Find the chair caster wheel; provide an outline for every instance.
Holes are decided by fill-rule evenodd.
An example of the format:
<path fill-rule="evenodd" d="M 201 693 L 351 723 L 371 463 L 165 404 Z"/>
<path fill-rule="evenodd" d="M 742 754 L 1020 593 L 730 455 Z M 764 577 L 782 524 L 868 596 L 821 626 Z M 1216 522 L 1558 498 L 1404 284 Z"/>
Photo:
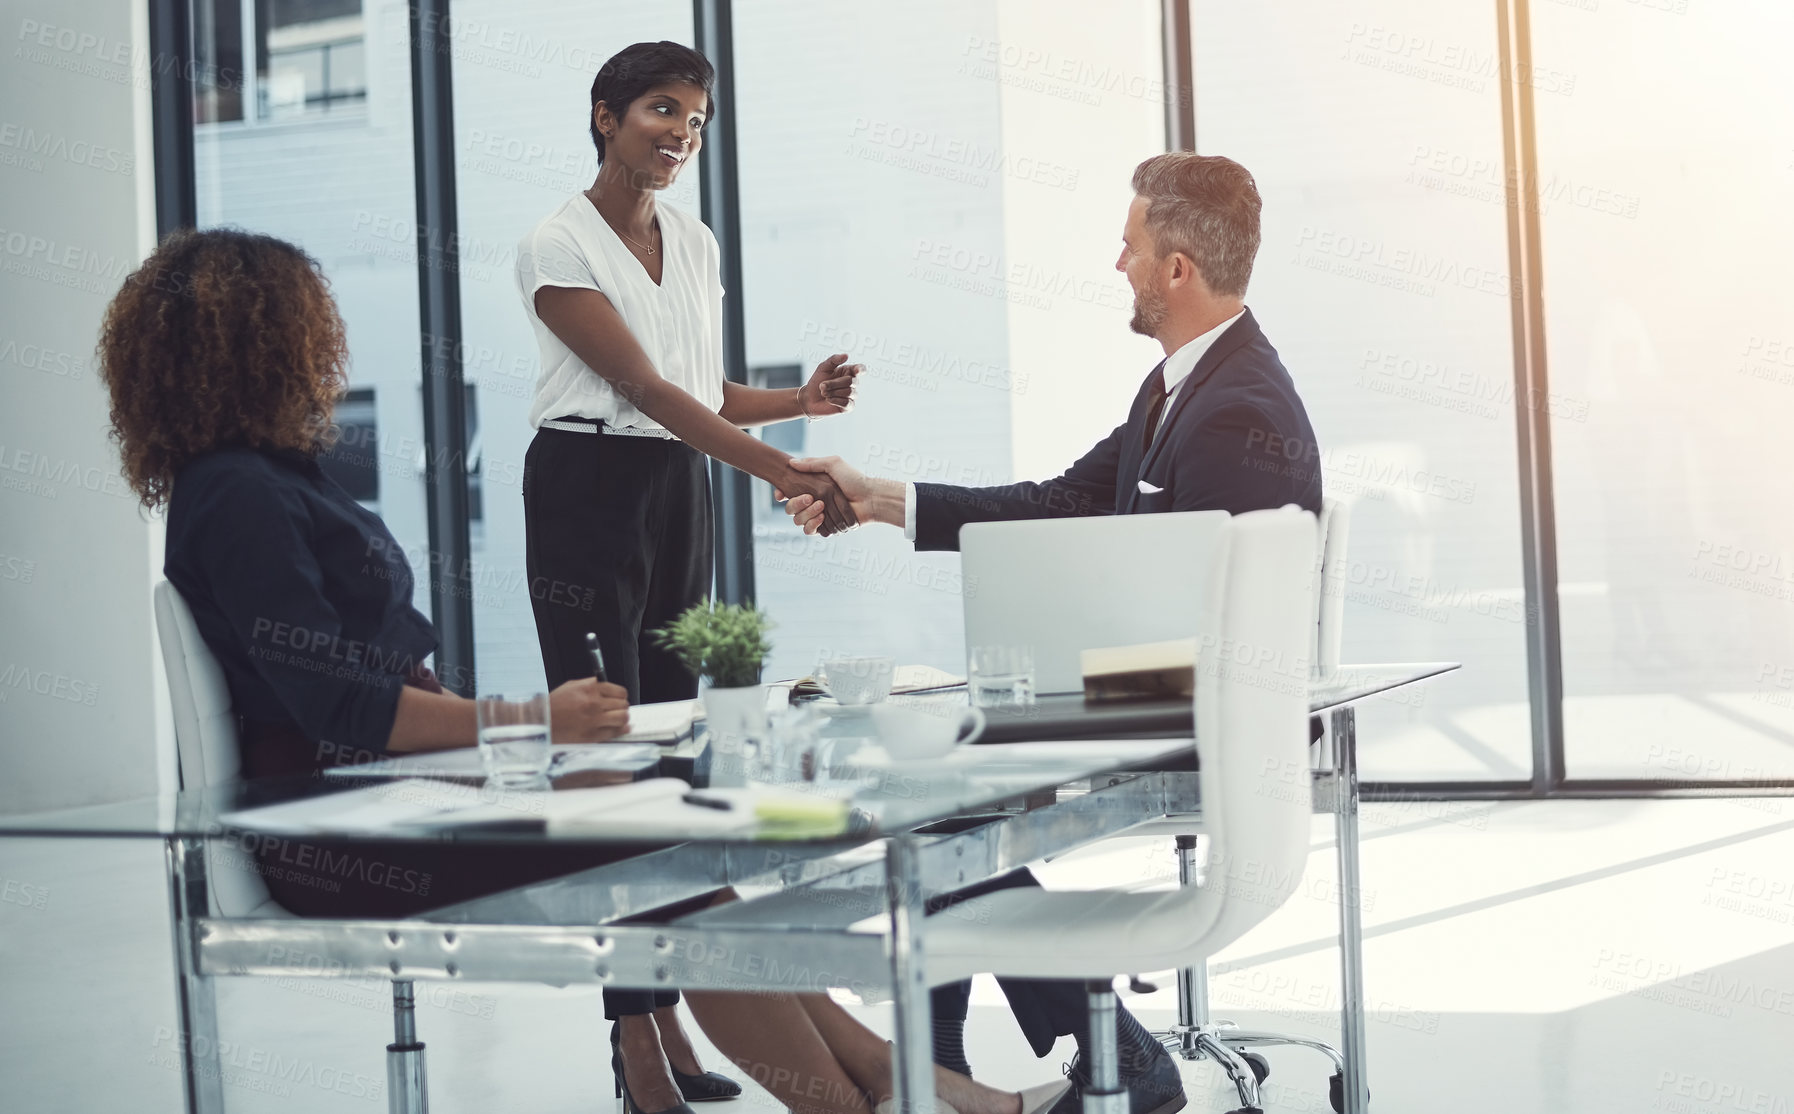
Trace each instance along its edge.
<path fill-rule="evenodd" d="M 1267 1060 L 1259 1053 L 1241 1050 L 1238 1055 L 1250 1066 L 1258 1084 L 1263 1084 L 1270 1073 L 1270 1066 Z"/>
<path fill-rule="evenodd" d="M 1331 1077 L 1329 1083 L 1329 1099 L 1331 1107 L 1337 1114 L 1343 1114 L 1343 1075 L 1336 1071 Z"/>

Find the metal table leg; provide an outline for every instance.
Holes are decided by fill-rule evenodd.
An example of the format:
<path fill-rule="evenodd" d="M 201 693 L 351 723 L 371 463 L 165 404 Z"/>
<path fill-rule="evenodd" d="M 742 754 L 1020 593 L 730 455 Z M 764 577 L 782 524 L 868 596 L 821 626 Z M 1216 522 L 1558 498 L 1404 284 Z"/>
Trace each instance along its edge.
<path fill-rule="evenodd" d="M 194 924 L 209 913 L 204 839 L 170 837 L 164 844 L 170 890 L 178 1023 L 178 1042 L 186 1107 L 189 1114 L 224 1114 L 219 1054 L 215 989 L 210 978 L 199 972 L 195 953 Z"/>
<path fill-rule="evenodd" d="M 1335 794 L 1336 844 L 1339 868 L 1341 961 L 1341 1053 L 1343 1057 L 1343 1114 L 1367 1114 L 1368 1108 L 1364 1012 L 1360 858 L 1358 823 L 1359 792 L 1353 705 L 1348 705 L 1332 711 L 1333 758 L 1336 777 Z"/>
<path fill-rule="evenodd" d="M 893 836 L 886 846 L 886 898 L 891 922 L 890 955 L 895 1021 L 893 1109 L 899 1114 L 933 1114 L 935 1108 L 933 1072 L 931 1006 L 921 930 L 926 911 L 922 893 L 918 846 L 913 836 L 905 834 Z"/>
<path fill-rule="evenodd" d="M 388 1114 L 427 1114 L 428 1108 L 424 1044 L 418 1040 L 415 1025 L 415 1003 L 413 981 L 396 979 L 392 981 L 395 1035 L 394 1043 L 387 1046 Z"/>

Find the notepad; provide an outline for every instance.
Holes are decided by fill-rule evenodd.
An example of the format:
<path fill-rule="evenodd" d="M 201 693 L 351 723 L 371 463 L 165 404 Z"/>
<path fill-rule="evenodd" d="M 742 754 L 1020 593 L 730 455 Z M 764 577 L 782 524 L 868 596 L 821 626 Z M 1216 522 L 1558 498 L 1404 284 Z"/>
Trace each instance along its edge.
<path fill-rule="evenodd" d="M 692 735 L 695 722 L 704 717 L 701 699 L 688 699 L 631 706 L 629 710 L 631 729 L 628 733 L 615 739 L 613 743 L 653 743 L 659 745 L 673 745 Z"/>
<path fill-rule="evenodd" d="M 728 803 L 728 809 L 708 808 L 681 800 L 691 790 L 678 779 L 656 779 L 631 785 L 554 793 L 547 820 L 549 833 L 679 840 L 697 839 L 758 827 L 772 835 L 784 830 L 825 834 L 846 829 L 850 804 L 845 798 L 821 793 L 805 793 L 771 787 L 708 788 L 697 792 L 706 799 Z"/>

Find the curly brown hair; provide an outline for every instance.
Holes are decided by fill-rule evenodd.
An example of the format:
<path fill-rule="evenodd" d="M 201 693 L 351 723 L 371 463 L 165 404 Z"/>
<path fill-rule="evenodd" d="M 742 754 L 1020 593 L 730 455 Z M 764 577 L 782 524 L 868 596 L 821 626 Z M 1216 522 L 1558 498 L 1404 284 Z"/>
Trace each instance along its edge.
<path fill-rule="evenodd" d="M 126 479 L 148 509 L 166 504 L 175 474 L 192 458 L 219 447 L 237 445 L 314 453 L 331 444 L 333 406 L 345 388 L 348 356 L 344 326 L 318 263 L 297 246 L 275 238 L 234 229 L 181 230 L 169 235 L 124 284 L 107 309 L 99 343 L 99 365 L 111 393 L 111 436 L 119 443 Z"/>

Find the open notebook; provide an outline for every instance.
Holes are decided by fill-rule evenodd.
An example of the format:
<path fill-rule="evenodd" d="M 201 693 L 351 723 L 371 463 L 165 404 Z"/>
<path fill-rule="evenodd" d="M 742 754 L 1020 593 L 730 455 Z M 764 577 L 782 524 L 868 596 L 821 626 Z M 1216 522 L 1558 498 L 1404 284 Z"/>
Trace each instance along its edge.
<path fill-rule="evenodd" d="M 692 737 L 695 722 L 704 717 L 700 699 L 641 704 L 630 708 L 631 731 L 603 744 L 556 744 L 551 772 L 554 776 L 584 770 L 635 770 L 657 755 L 660 747 L 673 746 Z M 483 763 L 477 749 L 471 747 L 386 758 L 376 762 L 328 768 L 327 775 L 360 777 L 375 776 L 483 778 Z"/>
<path fill-rule="evenodd" d="M 935 667 L 924 665 L 899 665 L 894 669 L 891 693 L 895 695 L 913 694 L 957 687 L 965 684 L 965 678 Z M 800 698 L 825 695 L 825 690 L 813 676 L 805 676 L 790 682 L 793 698 Z"/>

